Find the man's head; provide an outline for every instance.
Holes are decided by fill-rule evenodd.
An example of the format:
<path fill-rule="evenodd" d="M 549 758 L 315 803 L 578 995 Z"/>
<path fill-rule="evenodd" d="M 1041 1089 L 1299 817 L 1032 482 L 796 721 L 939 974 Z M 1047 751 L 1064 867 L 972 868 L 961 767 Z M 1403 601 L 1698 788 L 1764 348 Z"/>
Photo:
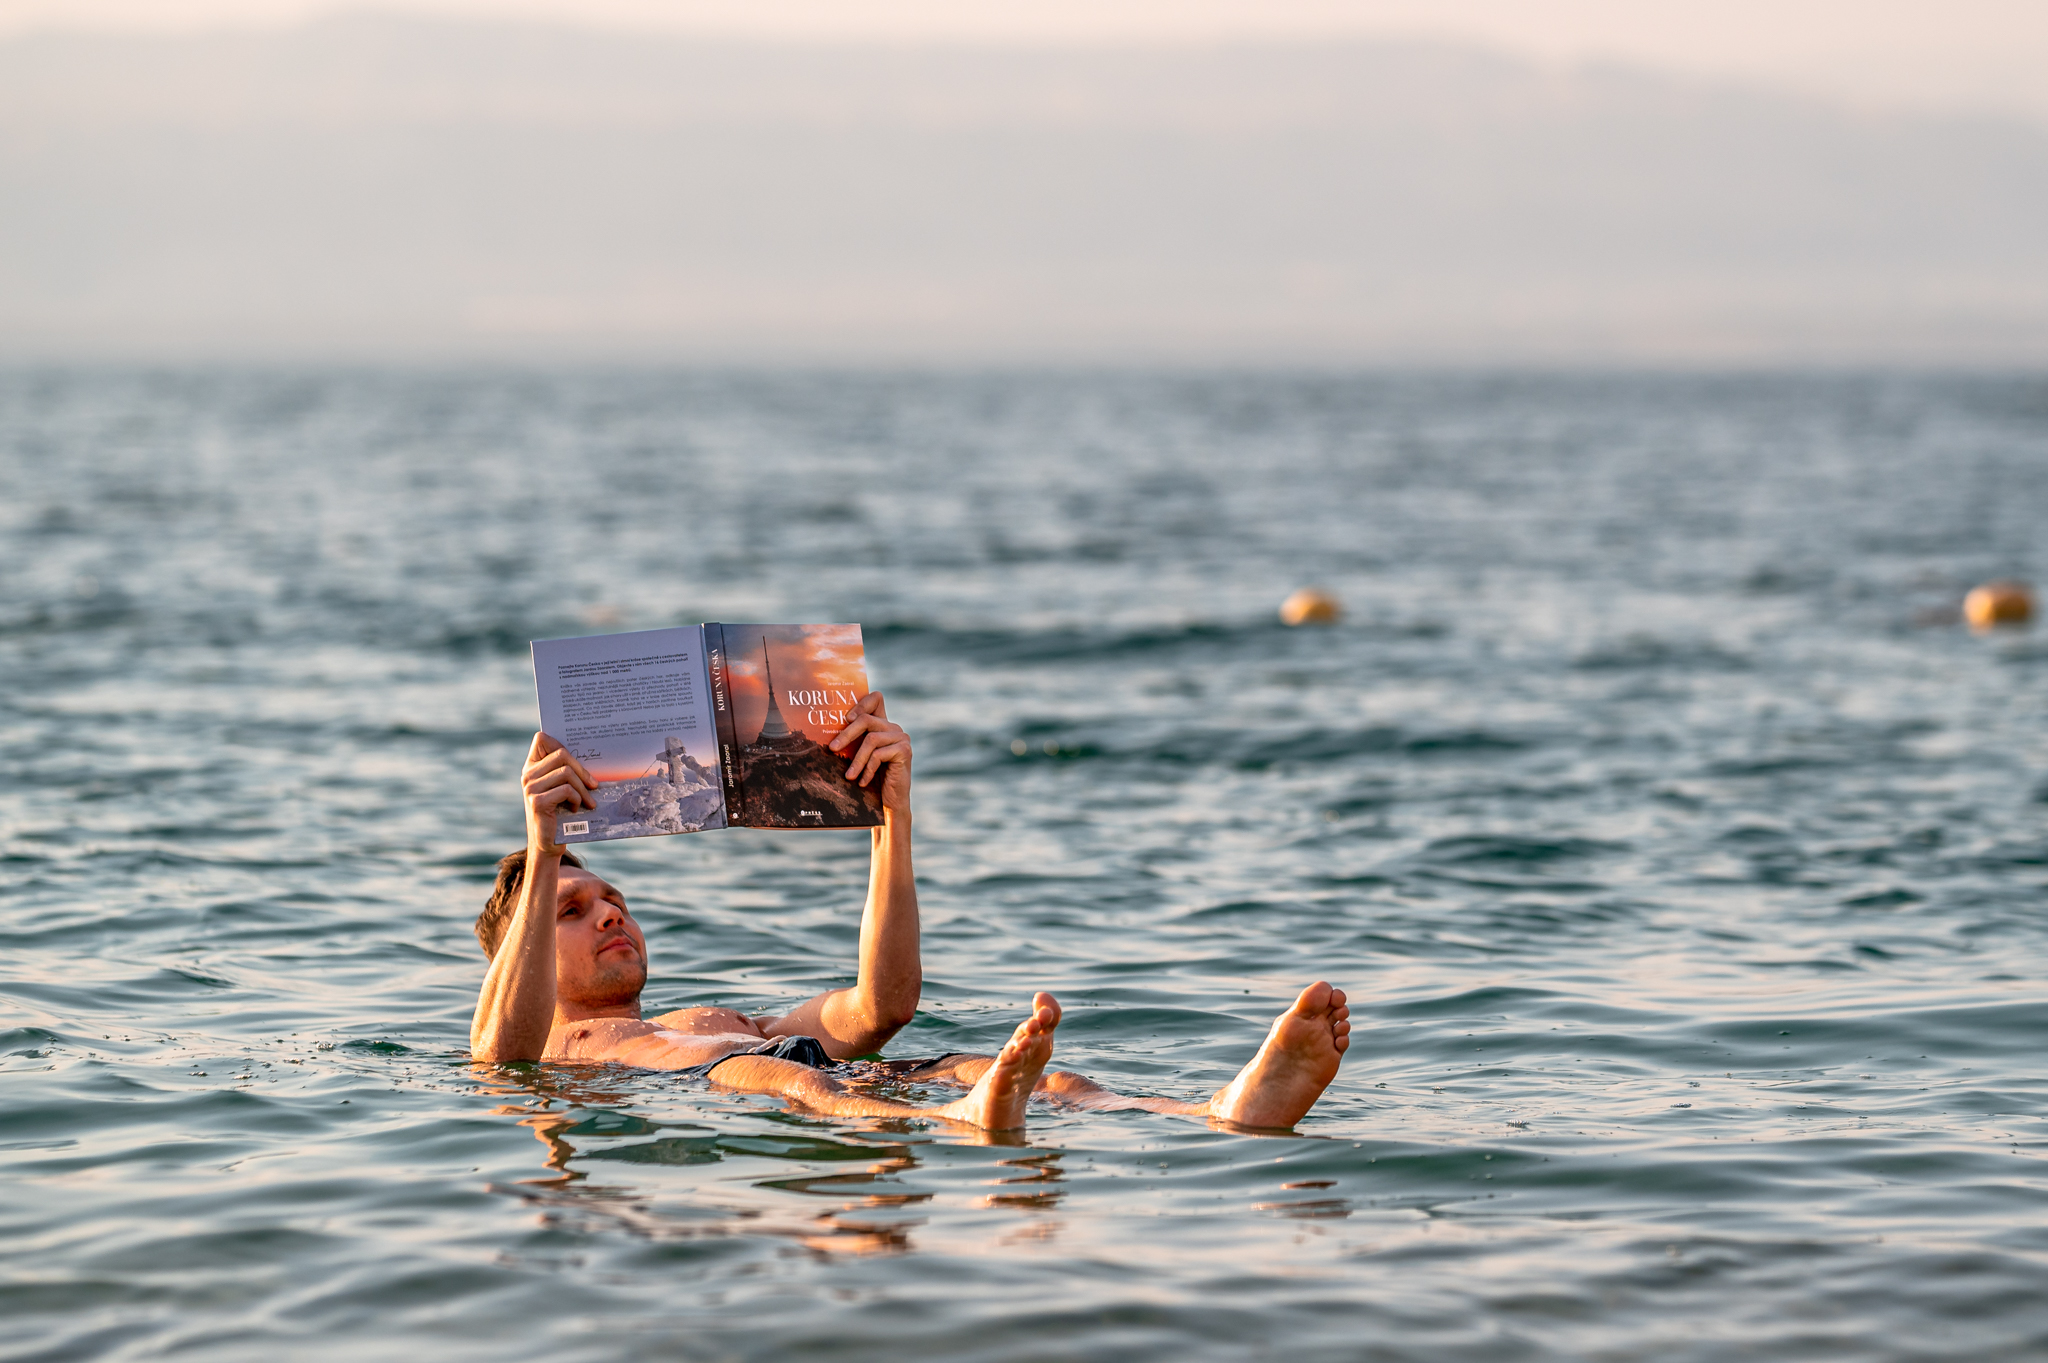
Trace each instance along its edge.
<path fill-rule="evenodd" d="M 564 1003 L 592 1009 L 636 1004 L 646 981 L 646 947 L 641 929 L 631 916 L 621 893 L 583 866 L 572 854 L 564 853 L 558 878 L 555 909 L 557 998 Z M 515 910 L 525 877 L 526 853 L 522 850 L 502 858 L 493 892 L 476 925 L 476 934 L 487 956 L 494 956 Z"/>

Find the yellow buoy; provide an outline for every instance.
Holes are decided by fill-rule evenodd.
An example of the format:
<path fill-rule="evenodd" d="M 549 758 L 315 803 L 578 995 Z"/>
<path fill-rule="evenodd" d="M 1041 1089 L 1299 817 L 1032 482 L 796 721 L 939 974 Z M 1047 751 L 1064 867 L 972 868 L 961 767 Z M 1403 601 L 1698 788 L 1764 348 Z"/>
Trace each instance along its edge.
<path fill-rule="evenodd" d="M 1333 595 L 1320 589 L 1306 588 L 1293 592 L 1280 606 L 1280 618 L 1285 625 L 1294 626 L 1309 624 L 1327 625 L 1337 623 L 1342 617 L 1342 606 Z"/>
<path fill-rule="evenodd" d="M 2032 591 L 2025 583 L 2014 580 L 2000 580 L 1982 584 L 1969 592 L 1963 603 L 1963 615 L 1973 630 L 1984 631 L 2003 625 L 2015 625 L 2027 623 L 2034 615 L 2034 601 Z"/>

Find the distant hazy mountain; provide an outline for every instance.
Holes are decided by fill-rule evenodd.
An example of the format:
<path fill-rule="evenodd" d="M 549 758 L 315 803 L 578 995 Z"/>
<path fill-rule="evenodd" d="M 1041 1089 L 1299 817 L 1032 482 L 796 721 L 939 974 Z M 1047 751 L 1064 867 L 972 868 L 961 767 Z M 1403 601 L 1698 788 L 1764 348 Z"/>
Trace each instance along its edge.
<path fill-rule="evenodd" d="M 809 48 L 362 16 L 283 31 L 140 38 L 45 34 L 0 43 L 0 356 L 505 357 L 875 361 L 2032 360 L 2048 359 L 2048 135 L 2020 124 L 1858 115 L 1786 96 L 1612 70 L 1554 73 L 1467 48 L 1395 44 L 1100 50 Z"/>

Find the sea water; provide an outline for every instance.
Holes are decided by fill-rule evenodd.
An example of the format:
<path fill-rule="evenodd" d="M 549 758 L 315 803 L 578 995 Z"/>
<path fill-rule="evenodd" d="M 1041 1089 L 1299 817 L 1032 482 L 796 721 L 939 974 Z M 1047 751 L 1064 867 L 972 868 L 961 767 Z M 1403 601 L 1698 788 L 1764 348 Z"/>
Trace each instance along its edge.
<path fill-rule="evenodd" d="M 2048 723 L 2048 642 L 2026 630 L 1973 637 L 1952 616 L 1974 581 L 2040 573 L 2048 481 L 2048 383 L 2030 377 L 126 372 L 15 372 L 0 378 L 0 1315 L 9 1359 L 1620 1359 L 2038 1357 L 2048 1349 Z M 941 1126 L 824 1121 L 654 1073 L 470 1065 L 465 1037 L 484 963 L 469 930 L 497 857 L 521 840 L 515 777 L 535 720 L 528 640 L 707 619 L 858 620 L 890 714 L 912 731 L 926 992 L 891 1055 L 996 1048 L 1039 987 L 1066 1005 L 1057 1061 L 1129 1091 L 1199 1097 L 1227 1080 L 1299 987 L 1320 976 L 1351 992 L 1355 1038 L 1338 1081 L 1290 1136 L 1036 1106 L 1024 1137 L 983 1143 Z M 851 978 L 868 836 L 727 831 L 593 849 L 648 929 L 652 1008 L 716 1002 L 767 1013 Z M 1274 607 L 1311 582 L 1346 603 L 1336 628 L 1285 630 Z"/>

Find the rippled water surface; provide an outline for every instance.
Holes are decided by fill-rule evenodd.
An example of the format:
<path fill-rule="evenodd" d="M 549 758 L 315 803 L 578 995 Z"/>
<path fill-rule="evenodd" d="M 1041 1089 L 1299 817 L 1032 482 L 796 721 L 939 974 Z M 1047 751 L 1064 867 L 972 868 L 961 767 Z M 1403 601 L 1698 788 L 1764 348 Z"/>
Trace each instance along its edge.
<path fill-rule="evenodd" d="M 966 377 L 14 373 L 0 378 L 0 859 L 0 1353 L 12 1358 L 1419 1359 L 2027 1358 L 2048 1352 L 2048 1013 L 2042 995 L 2048 876 L 2048 645 L 2026 631 L 1979 639 L 1943 621 L 1976 579 L 2037 572 L 2048 493 L 2048 384 L 2025 378 Z M 1322 975 L 1353 991 L 1357 1041 L 1333 1089 L 1293 1136 L 1255 1137 L 1153 1115 L 1036 1111 L 1022 1144 L 972 1144 L 948 1129 L 827 1123 L 658 1074 L 471 1068 L 463 1051 L 482 962 L 469 931 L 495 859 L 521 836 L 513 780 L 534 719 L 529 638 L 711 619 L 861 620 L 874 678 L 918 741 L 916 812 L 928 986 L 895 1055 L 996 1047 L 1035 987 L 1062 998 L 1061 1063 L 1133 1090 L 1196 1097 L 1227 1079 L 1295 988 Z M 596 849 L 650 929 L 653 1004 L 775 1008 L 849 977 L 866 865 L 865 835 L 730 832 Z M 1272 608 L 1305 581 L 1336 589 L 1350 609 L 1340 628 L 1286 631 Z"/>

